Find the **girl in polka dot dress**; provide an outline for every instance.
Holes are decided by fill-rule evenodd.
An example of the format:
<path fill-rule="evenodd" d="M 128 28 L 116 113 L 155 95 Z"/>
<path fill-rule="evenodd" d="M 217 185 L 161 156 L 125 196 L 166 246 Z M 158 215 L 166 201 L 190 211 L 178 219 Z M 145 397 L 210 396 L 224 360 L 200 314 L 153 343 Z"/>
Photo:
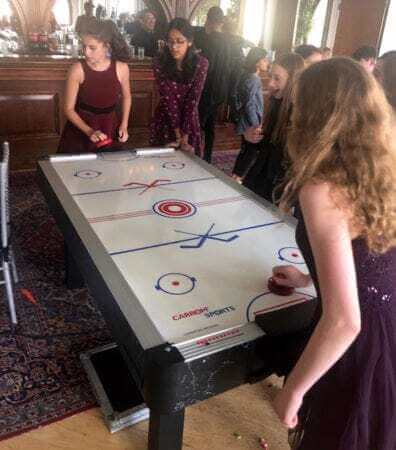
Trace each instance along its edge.
<path fill-rule="evenodd" d="M 159 57 L 154 59 L 153 64 L 154 73 L 160 98 L 150 129 L 150 141 L 151 145 L 171 146 L 183 150 L 194 152 L 199 155 L 201 151 L 201 139 L 198 106 L 208 68 L 208 61 L 197 53 L 193 45 L 193 27 L 184 19 L 176 18 L 169 25 L 167 36 L 167 45 Z"/>

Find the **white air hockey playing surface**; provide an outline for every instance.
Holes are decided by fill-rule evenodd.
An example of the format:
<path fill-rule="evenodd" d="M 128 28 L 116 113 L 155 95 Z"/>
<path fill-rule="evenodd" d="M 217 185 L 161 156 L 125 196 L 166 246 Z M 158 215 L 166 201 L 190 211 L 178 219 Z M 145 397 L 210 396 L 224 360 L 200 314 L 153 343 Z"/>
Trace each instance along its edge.
<path fill-rule="evenodd" d="M 88 160 L 48 161 L 40 164 L 49 172 L 50 165 L 54 184 L 59 183 L 71 197 L 67 200 L 83 219 L 82 226 L 97 237 L 103 247 L 104 257 L 112 259 L 112 270 L 120 273 L 163 341 L 176 344 L 238 327 L 254 320 L 256 315 L 315 299 L 314 287 L 299 289 L 291 296 L 279 296 L 268 291 L 267 282 L 272 273 L 272 266 L 291 263 L 307 273 L 303 258 L 295 242 L 293 221 L 284 218 L 270 204 L 266 207 L 245 193 L 237 184 L 226 182 L 182 152 L 151 156 L 137 156 L 132 152 L 98 154 L 97 158 Z M 134 304 L 128 305 L 127 295 L 119 306 L 127 319 L 134 323 Z"/>

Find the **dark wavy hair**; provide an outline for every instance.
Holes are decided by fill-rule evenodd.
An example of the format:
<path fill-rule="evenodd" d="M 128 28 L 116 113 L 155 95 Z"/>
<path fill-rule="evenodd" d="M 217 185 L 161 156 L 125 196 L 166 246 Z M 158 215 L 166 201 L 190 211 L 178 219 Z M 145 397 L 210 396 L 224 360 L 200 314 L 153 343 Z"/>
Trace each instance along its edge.
<path fill-rule="evenodd" d="M 188 49 L 186 54 L 182 62 L 182 71 L 178 70 L 176 62 L 170 51 L 167 45 L 158 58 L 160 66 L 167 77 L 175 81 L 182 82 L 187 82 L 193 78 L 197 65 L 198 57 L 196 49 L 193 44 L 194 30 L 190 23 L 186 19 L 180 18 L 175 18 L 170 22 L 167 30 L 166 39 L 169 40 L 169 35 L 172 30 L 177 30 L 192 44 Z"/>
<path fill-rule="evenodd" d="M 307 44 L 301 44 L 294 49 L 294 53 L 300 55 L 304 60 L 316 53 L 322 53 L 320 49 L 317 47 L 313 45 Z"/>
<path fill-rule="evenodd" d="M 376 59 L 377 55 L 377 52 L 375 48 L 371 46 L 363 46 L 359 48 L 352 54 L 352 59 L 353 59 L 358 62 L 363 59 L 363 60 Z"/>
<path fill-rule="evenodd" d="M 256 67 L 258 62 L 262 59 L 266 58 L 267 56 L 267 52 L 265 49 L 258 47 L 255 47 L 251 48 L 246 58 L 244 65 L 245 70 L 250 73 L 255 73 L 257 69 Z"/>
<path fill-rule="evenodd" d="M 128 62 L 130 59 L 130 53 L 129 48 L 114 22 L 110 20 L 103 21 L 92 22 L 82 33 L 82 36 L 90 36 L 99 41 L 109 46 L 111 50 L 111 55 L 112 59 L 124 62 Z"/>

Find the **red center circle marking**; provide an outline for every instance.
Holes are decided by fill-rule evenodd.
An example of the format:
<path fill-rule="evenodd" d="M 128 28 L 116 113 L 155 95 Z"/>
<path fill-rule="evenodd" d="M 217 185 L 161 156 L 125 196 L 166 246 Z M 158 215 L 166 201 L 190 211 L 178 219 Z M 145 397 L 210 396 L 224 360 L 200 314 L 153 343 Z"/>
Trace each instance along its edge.
<path fill-rule="evenodd" d="M 166 200 L 161 202 L 156 205 L 157 211 L 161 214 L 170 217 L 187 217 L 195 213 L 193 206 L 190 203 L 178 200 Z"/>
<path fill-rule="evenodd" d="M 173 281 L 172 284 L 174 286 L 179 286 L 180 284 L 181 283 L 177 281 Z"/>
<path fill-rule="evenodd" d="M 299 257 L 298 253 L 294 253 L 296 252 L 292 253 L 292 256 L 296 258 Z"/>

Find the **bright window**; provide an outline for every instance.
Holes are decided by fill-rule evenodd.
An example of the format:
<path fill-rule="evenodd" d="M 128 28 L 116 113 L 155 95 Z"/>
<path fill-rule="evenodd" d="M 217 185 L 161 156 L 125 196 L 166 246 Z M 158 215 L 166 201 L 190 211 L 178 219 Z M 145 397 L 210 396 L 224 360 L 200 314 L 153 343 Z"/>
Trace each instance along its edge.
<path fill-rule="evenodd" d="M 118 8 L 117 11 L 118 15 L 122 13 L 129 13 L 133 14 L 137 12 L 137 6 L 136 2 L 129 0 L 119 0 L 116 2 L 114 2 Z"/>
<path fill-rule="evenodd" d="M 328 4 L 328 0 L 321 0 L 317 6 L 312 20 L 312 27 L 308 35 L 307 39 L 307 43 L 318 47 L 322 47 L 322 41 L 326 20 Z"/>
<path fill-rule="evenodd" d="M 396 41 L 395 37 L 396 21 L 396 0 L 391 0 L 388 11 L 381 43 L 380 52 L 380 56 L 384 53 L 392 50 L 396 50 Z"/>
<path fill-rule="evenodd" d="M 61 25 L 70 25 L 71 21 L 71 14 L 69 2 L 68 0 L 57 0 L 53 8 L 53 12 L 55 16 L 57 23 Z"/>
<path fill-rule="evenodd" d="M 8 0 L 0 0 L 0 19 L 1 19 L 5 16 L 9 21 L 9 19 L 11 15 L 11 9 Z"/>
<path fill-rule="evenodd" d="M 230 0 L 220 0 L 220 6 L 224 12 L 226 15 L 228 11 L 232 6 L 232 1 Z"/>
<path fill-rule="evenodd" d="M 106 13 L 106 17 L 110 17 L 111 13 L 114 12 L 117 17 L 122 13 L 127 13 L 134 14 L 141 10 L 147 8 L 142 0 L 93 0 L 95 8 L 94 13 L 95 16 L 96 6 L 100 5 L 105 8 Z M 84 14 L 84 10 L 83 6 L 84 0 L 81 5 L 80 12 L 79 14 Z"/>
<path fill-rule="evenodd" d="M 265 6 L 266 1 L 262 0 L 260 1 L 254 0 L 246 0 L 245 5 L 245 9 L 243 29 L 243 37 L 257 45 L 260 41 L 262 36 L 262 32 L 264 24 Z"/>

